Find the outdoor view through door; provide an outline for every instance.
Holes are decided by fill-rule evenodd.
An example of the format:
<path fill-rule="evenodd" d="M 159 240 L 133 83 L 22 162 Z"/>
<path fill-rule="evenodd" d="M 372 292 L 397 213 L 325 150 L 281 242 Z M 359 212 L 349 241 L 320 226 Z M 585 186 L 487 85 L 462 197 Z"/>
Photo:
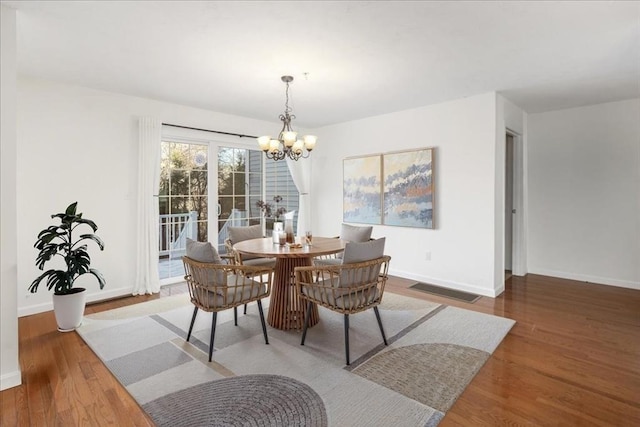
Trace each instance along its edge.
<path fill-rule="evenodd" d="M 161 280 L 182 279 L 184 272 L 181 258 L 185 253 L 187 238 L 205 242 L 210 240 L 221 254 L 225 252 L 224 241 L 228 235 L 228 227 L 259 224 L 264 220 L 256 203 L 260 200 L 272 200 L 275 195 L 281 195 L 283 199 L 279 206 L 285 207 L 287 211 L 298 210 L 298 193 L 285 162 L 264 161 L 262 151 L 220 145 L 212 142 L 181 142 L 164 140 L 162 144 L 159 199 L 160 214 L 159 247 L 159 274 Z M 217 151 L 217 161 L 214 167 L 209 167 L 210 150 Z M 209 189 L 214 187 L 212 181 L 217 174 L 217 193 L 210 194 Z M 269 235 L 271 223 L 266 223 L 266 228 Z M 218 227 L 209 227 L 215 223 Z"/>
<path fill-rule="evenodd" d="M 184 274 L 181 262 L 181 258 L 184 254 L 187 238 L 204 241 L 208 240 L 208 146 L 203 144 L 171 142 L 162 142 L 159 199 L 159 254 L 160 260 L 159 269 L 160 279 L 180 276 Z"/>

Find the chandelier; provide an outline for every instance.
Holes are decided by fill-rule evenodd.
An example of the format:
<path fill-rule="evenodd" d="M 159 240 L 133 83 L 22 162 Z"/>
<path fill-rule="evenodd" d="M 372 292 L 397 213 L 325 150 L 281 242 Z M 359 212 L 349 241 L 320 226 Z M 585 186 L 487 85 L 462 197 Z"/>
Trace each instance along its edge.
<path fill-rule="evenodd" d="M 301 139 L 297 139 L 297 132 L 293 131 L 291 122 L 296 116 L 292 114 L 292 110 L 289 106 L 289 83 L 293 81 L 293 76 L 282 76 L 281 79 L 286 85 L 286 93 L 285 112 L 278 117 L 284 123 L 277 139 L 272 139 L 271 136 L 262 136 L 257 138 L 260 149 L 265 152 L 267 158 L 272 159 L 276 161 L 285 159 L 287 157 L 296 161 L 300 158 L 307 158 L 316 145 L 317 137 L 313 135 L 306 135 Z"/>

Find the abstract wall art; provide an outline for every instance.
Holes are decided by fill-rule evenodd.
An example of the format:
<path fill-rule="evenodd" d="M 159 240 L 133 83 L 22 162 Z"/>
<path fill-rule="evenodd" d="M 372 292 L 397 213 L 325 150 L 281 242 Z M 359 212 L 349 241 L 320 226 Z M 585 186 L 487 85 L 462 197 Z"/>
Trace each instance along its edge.
<path fill-rule="evenodd" d="M 383 154 L 383 224 L 388 225 L 434 229 L 433 215 L 434 209 L 433 148 L 425 148 L 416 150 L 388 153 Z"/>
<path fill-rule="evenodd" d="M 343 164 L 343 218 L 344 222 L 350 222 L 372 224 L 381 224 L 382 216 L 381 189 L 382 159 L 382 155 L 369 155 L 371 156 L 357 157 L 344 159 Z"/>

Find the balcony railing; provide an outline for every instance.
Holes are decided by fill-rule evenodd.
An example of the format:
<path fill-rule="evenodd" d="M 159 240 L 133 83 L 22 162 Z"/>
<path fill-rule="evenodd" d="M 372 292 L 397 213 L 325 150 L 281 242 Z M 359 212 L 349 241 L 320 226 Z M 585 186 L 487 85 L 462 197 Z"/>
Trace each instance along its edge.
<path fill-rule="evenodd" d="M 166 214 L 160 215 L 159 228 L 159 254 L 161 258 L 174 258 L 179 259 L 184 255 L 186 247 L 186 239 L 190 238 L 198 241 L 197 211 L 179 214 Z M 217 244 L 219 252 L 224 253 L 224 242 L 228 235 L 228 227 L 246 226 L 249 225 L 246 210 L 232 209 L 231 214 L 219 230 L 217 238 Z"/>
<path fill-rule="evenodd" d="M 186 247 L 186 239 L 190 238 L 197 241 L 197 211 L 191 211 L 191 212 L 179 214 L 164 214 L 160 215 L 159 228 L 159 253 L 160 257 L 179 258 L 184 255 Z"/>

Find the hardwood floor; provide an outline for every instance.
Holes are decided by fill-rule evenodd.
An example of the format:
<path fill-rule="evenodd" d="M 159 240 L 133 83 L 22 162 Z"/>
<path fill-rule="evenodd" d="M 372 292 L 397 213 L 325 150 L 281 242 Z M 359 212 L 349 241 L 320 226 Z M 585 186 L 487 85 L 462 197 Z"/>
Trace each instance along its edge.
<path fill-rule="evenodd" d="M 505 293 L 496 299 L 484 297 L 472 304 L 437 297 L 408 288 L 413 281 L 393 277 L 386 286 L 388 291 L 514 319 L 518 322 L 445 417 L 440 426 L 467 426 L 471 425 L 640 426 L 640 291 L 578 282 L 533 275 L 524 278 L 513 276 L 507 281 Z M 56 332 L 53 312 L 19 318 L 19 346 L 23 385 L 0 392 L 2 414 L 0 426 L 49 426 L 88 425 L 149 426 L 153 424 L 139 407 L 76 333 Z M 87 306 L 87 314 L 159 298 L 155 295 L 125 298 Z M 180 292 L 178 287 L 162 292 Z"/>

